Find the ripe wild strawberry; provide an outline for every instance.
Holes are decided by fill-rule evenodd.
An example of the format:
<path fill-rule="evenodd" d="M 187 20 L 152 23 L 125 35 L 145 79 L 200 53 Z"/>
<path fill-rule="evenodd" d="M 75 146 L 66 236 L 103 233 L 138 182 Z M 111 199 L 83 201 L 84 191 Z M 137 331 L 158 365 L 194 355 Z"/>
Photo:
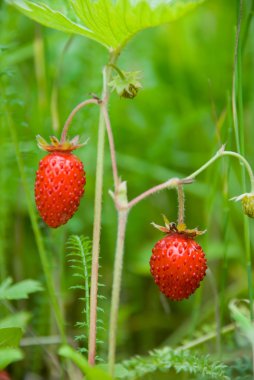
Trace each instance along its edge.
<path fill-rule="evenodd" d="M 6 371 L 0 371 L 0 380 L 11 380 L 10 376 L 9 375 Z"/>
<path fill-rule="evenodd" d="M 77 156 L 72 154 L 72 150 L 77 149 L 80 145 L 77 144 L 77 137 L 69 142 L 65 142 L 62 144 L 54 137 L 51 138 L 52 145 L 48 145 L 45 140 L 38 136 L 37 138 L 39 147 L 50 152 L 40 162 L 39 167 L 36 173 L 35 190 L 35 199 L 37 208 L 43 220 L 49 227 L 56 228 L 66 223 L 73 215 L 77 210 L 80 204 L 80 200 L 84 193 L 84 186 L 86 182 L 85 173 L 82 163 Z"/>
<path fill-rule="evenodd" d="M 176 225 L 172 223 L 170 224 L 166 224 L 166 227 L 155 226 L 168 234 L 156 243 L 152 251 L 152 255 L 150 261 L 150 269 L 155 282 L 158 286 L 161 292 L 174 301 L 179 301 L 189 297 L 199 287 L 201 282 L 205 276 L 207 267 L 205 255 L 201 247 L 193 238 L 195 236 L 201 233 L 196 230 L 177 229 Z"/>

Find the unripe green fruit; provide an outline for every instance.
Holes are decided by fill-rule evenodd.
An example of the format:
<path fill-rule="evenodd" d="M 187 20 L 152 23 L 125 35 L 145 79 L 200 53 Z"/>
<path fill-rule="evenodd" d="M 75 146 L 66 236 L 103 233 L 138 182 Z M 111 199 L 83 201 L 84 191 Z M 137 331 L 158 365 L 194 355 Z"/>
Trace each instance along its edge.
<path fill-rule="evenodd" d="M 254 218 L 254 194 L 248 194 L 243 197 L 242 200 L 241 200 L 244 213 L 251 218 Z"/>

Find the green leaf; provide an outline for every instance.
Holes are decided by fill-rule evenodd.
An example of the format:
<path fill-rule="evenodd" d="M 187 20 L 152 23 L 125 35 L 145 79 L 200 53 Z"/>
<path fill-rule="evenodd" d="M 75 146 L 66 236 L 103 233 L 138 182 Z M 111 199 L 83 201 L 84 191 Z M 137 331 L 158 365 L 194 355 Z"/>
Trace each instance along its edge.
<path fill-rule="evenodd" d="M 28 295 L 35 292 L 40 291 L 44 290 L 43 289 L 41 285 L 38 281 L 32 280 L 25 280 L 13 285 L 12 286 L 12 282 L 13 282 L 11 278 L 7 278 L 0 286 L 0 300 L 15 300 L 28 298 Z"/>
<path fill-rule="evenodd" d="M 250 305 L 249 300 L 235 300 L 235 299 L 230 302 L 229 307 L 230 310 L 234 319 L 242 332 L 253 346 L 254 346 L 254 325 L 250 318 L 250 313 L 249 309 Z"/>
<path fill-rule="evenodd" d="M 71 347 L 67 345 L 61 347 L 58 354 L 73 361 L 80 369 L 85 376 L 86 374 L 86 379 L 89 380 L 113 380 L 112 377 L 101 369 L 96 366 L 95 367 L 91 367 L 86 360 L 83 355 L 82 355 L 76 351 Z"/>
<path fill-rule="evenodd" d="M 21 328 L 16 327 L 13 327 L 9 328 L 0 328 L 0 346 L 1 348 L 6 347 L 13 347 L 13 348 L 18 346 L 22 335 L 22 331 Z"/>
<path fill-rule="evenodd" d="M 146 375 L 153 373 L 159 370 L 164 372 L 174 368 L 177 373 L 184 372 L 196 375 L 200 375 L 206 379 L 223 380 L 229 380 L 225 372 L 226 366 L 223 364 L 200 354 L 194 354 L 188 351 L 184 351 L 180 349 L 173 349 L 169 347 L 165 347 L 162 349 L 158 349 L 150 352 L 149 356 L 137 356 L 121 363 L 123 368 L 128 372 L 120 372 L 119 379 L 132 380 L 141 378 Z"/>
<path fill-rule="evenodd" d="M 10 364 L 16 361 L 22 360 L 23 358 L 23 354 L 21 350 L 16 348 L 0 348 L 0 370 L 2 370 L 5 368 Z"/>
<path fill-rule="evenodd" d="M 38 22 L 44 25 L 64 32 L 82 35 L 97 41 L 111 50 L 119 50 L 137 33 L 142 30 L 174 21 L 188 12 L 204 1 L 204 0 L 122 0 L 68 0 L 75 13 L 73 15 L 79 22 L 72 21 L 63 11 L 52 9 L 44 3 L 38 4 L 28 0 L 5 0 L 10 4 L 14 6 L 25 15 Z"/>
<path fill-rule="evenodd" d="M 85 36 L 93 39 L 93 32 L 88 30 L 85 26 L 78 24 L 70 19 L 66 16 L 60 11 L 54 10 L 45 4 L 37 4 L 31 1 L 23 0 L 6 0 L 7 3 L 14 6 L 22 13 L 33 20 L 41 24 L 54 29 L 64 32 L 72 34 L 77 34 Z"/>
<path fill-rule="evenodd" d="M 25 312 L 19 312 L 12 315 L 6 317 L 0 320 L 0 328 L 7 327 L 18 327 L 22 329 L 23 330 L 25 329 L 31 316 L 29 313 Z"/>

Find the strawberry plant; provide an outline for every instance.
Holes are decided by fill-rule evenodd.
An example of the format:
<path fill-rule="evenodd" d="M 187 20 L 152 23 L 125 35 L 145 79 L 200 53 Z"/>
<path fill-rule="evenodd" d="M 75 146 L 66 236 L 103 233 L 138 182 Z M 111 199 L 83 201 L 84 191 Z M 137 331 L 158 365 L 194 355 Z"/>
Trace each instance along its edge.
<path fill-rule="evenodd" d="M 0 236 L 9 244 L 0 246 L 0 279 L 6 284 L 7 273 L 13 271 L 18 279 L 27 276 L 40 280 L 46 290 L 41 297 L 32 299 L 34 317 L 25 337 L 21 338 L 19 323 L 4 328 L 3 336 L 11 340 L 16 330 L 16 344 L 5 344 L 3 371 L 8 364 L 24 357 L 30 364 L 32 372 L 50 379 L 71 378 L 96 380 L 164 378 L 229 379 L 238 377 L 234 370 L 239 349 L 242 357 L 247 356 L 248 365 L 241 375 L 251 376 L 253 312 L 253 287 L 251 262 L 254 177 L 248 152 L 253 152 L 251 144 L 245 138 L 246 130 L 254 137 L 249 122 L 254 116 L 243 96 L 242 69 L 245 47 L 253 49 L 248 38 L 252 29 L 253 1 L 237 1 L 237 21 L 233 18 L 232 4 L 214 5 L 198 0 L 149 1 L 145 0 L 80 0 L 56 1 L 6 0 L 0 14 L 4 39 L 1 47 L 1 115 L 3 122 L 4 160 L 18 166 L 1 164 L 0 184 L 2 188 Z M 222 26 L 227 24 L 224 18 L 230 17 L 232 30 L 227 32 L 228 44 L 217 36 L 222 48 L 216 63 L 207 58 L 214 30 L 215 18 L 221 12 L 212 8 L 224 9 Z M 220 72 L 216 83 L 215 72 L 210 73 L 212 85 L 216 85 L 217 99 L 209 89 L 207 98 L 200 96 L 202 72 L 208 77 L 204 64 L 215 65 Z M 164 216 L 165 227 L 152 223 L 161 233 L 148 226 L 160 213 L 170 215 L 171 224 Z M 9 372 L 19 379 L 27 372 L 25 361 L 23 367 L 11 366 Z M 5 317 L 8 309 L 15 315 L 15 308 L 0 297 Z M 77 134 L 89 136 L 86 149 L 76 149 L 82 147 Z M 34 139 L 36 135 L 38 146 L 48 154 L 42 156 L 37 152 Z M 225 45 L 229 60 L 222 64 Z M 182 37 L 190 50 L 186 52 L 180 42 Z M 242 201 L 242 210 L 234 203 L 228 200 Z M 229 87 L 224 93 L 221 84 L 224 80 Z M 50 136 L 51 145 L 39 135 Z M 245 78 L 244 85 L 251 91 L 251 84 Z M 20 300 L 17 288 L 12 300 Z M 175 197 L 171 189 L 177 190 L 178 206 Z M 210 113 L 208 97 L 214 108 Z M 221 73 L 221 65 L 225 70 L 225 79 Z M 195 38 L 196 23 L 200 29 Z M 187 224 L 200 227 L 187 229 Z M 19 346 L 25 347 L 25 357 Z"/>

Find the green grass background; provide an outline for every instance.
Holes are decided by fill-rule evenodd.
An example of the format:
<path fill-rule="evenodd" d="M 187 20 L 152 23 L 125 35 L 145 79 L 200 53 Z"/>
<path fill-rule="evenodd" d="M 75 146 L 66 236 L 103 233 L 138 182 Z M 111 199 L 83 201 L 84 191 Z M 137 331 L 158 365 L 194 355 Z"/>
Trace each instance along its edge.
<path fill-rule="evenodd" d="M 115 141 L 120 176 L 128 183 L 129 200 L 145 190 L 174 176 L 184 177 L 199 168 L 226 142 L 227 149 L 236 150 L 231 107 L 232 84 L 237 11 L 237 2 L 230 0 L 210 0 L 185 17 L 174 23 L 140 33 L 129 44 L 120 55 L 119 66 L 124 70 L 141 70 L 143 88 L 135 100 L 120 99 L 113 93 L 109 109 Z M 35 137 L 38 133 L 45 138 L 53 134 L 60 136 L 61 127 L 73 107 L 92 93 L 101 94 L 101 70 L 107 59 L 107 52 L 97 44 L 80 37 L 74 37 L 64 55 L 63 50 L 70 37 L 61 33 L 41 27 L 2 3 L 0 7 L 0 46 L 1 104 L 3 110 L 7 101 L 10 106 L 21 153 L 25 164 L 26 176 L 32 196 L 36 167 L 44 153 L 37 148 Z M 150 222 L 161 223 L 163 213 L 173 222 L 177 217 L 177 200 L 175 191 L 167 190 L 151 197 L 139 204 L 131 211 L 127 228 L 117 352 L 119 360 L 134 354 L 145 354 L 151 349 L 166 343 L 175 347 L 185 339 L 190 340 L 215 330 L 214 297 L 208 277 L 204 281 L 200 289 L 188 300 L 178 303 L 162 300 L 149 272 L 149 261 L 152 247 L 162 235 L 151 226 Z M 198 239 L 207 255 L 209 266 L 213 273 L 219 298 L 221 322 L 222 326 L 232 322 L 227 304 L 234 298 L 248 298 L 244 233 L 244 218 L 240 205 L 228 200 L 242 193 L 241 167 L 236 159 L 228 157 L 220 160 L 198 177 L 195 183 L 186 187 L 186 221 L 189 228 L 207 229 L 207 233 Z M 10 275 L 15 281 L 32 278 L 45 282 L 29 218 L 26 199 L 15 157 L 15 149 L 3 111 L 1 116 L 0 205 L 0 275 L 2 280 Z M 70 135 L 80 134 L 83 139 L 89 138 L 89 144 L 77 152 L 84 164 L 87 175 L 86 193 L 77 212 L 67 225 L 56 230 L 50 230 L 38 219 L 52 266 L 57 291 L 65 311 L 69 335 L 75 335 L 74 324 L 80 317 L 81 306 L 76 292 L 68 290 L 74 280 L 66 259 L 65 241 L 70 234 L 82 234 L 91 237 L 92 233 L 98 114 L 97 107 L 90 106 L 78 113 L 71 125 Z M 116 212 L 108 192 L 113 186 L 109 149 L 106 143 L 101 254 L 101 282 L 106 285 L 101 291 L 107 298 L 103 303 L 105 327 L 108 322 L 116 232 Z M 254 70 L 254 25 L 251 25 L 243 52 L 242 63 L 242 80 L 243 106 L 244 149 L 246 158 L 254 166 Z M 30 324 L 38 336 L 57 333 L 49 315 L 48 295 L 44 292 L 16 305 L 17 309 L 27 309 L 31 314 Z M 222 338 L 223 359 L 231 362 L 240 357 L 250 357 L 249 346 L 233 332 Z M 16 372 L 17 379 L 29 369 L 38 372 L 46 368 L 40 347 L 26 350 L 30 354 Z M 202 352 L 216 354 L 215 339 L 201 346 Z M 57 130 L 53 130 L 52 103 L 60 125 Z M 106 355 L 107 329 L 101 335 L 105 343 L 100 349 L 102 357 Z M 58 103 L 52 100 L 52 90 L 57 80 Z M 252 253 L 254 243 L 253 224 L 250 220 L 250 236 Z M 245 10 L 249 9 L 252 1 L 245 1 Z M 155 379 L 163 379 L 168 377 L 159 374 Z M 7 315 L 6 309 L 1 308 L 2 316 Z"/>

